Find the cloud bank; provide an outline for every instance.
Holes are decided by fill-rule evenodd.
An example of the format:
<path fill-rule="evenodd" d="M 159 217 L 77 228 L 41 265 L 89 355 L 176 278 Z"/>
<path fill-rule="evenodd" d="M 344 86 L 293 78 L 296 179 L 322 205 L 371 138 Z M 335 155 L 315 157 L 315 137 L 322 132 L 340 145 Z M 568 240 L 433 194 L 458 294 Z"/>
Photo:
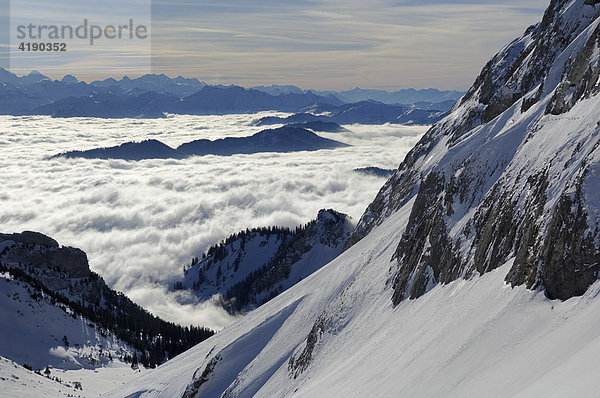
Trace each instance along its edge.
<path fill-rule="evenodd" d="M 57 159 L 47 160 L 49 155 L 74 149 L 86 149 L 154 138 L 172 146 L 200 138 L 216 139 L 226 136 L 246 136 L 260 131 L 250 123 L 267 113 L 256 115 L 206 116 L 177 116 L 162 120 L 105 120 L 88 118 L 54 119 L 47 117 L 0 117 L 0 163 L 2 186 L 0 193 L 0 224 L 2 232 L 39 231 L 55 238 L 62 244 L 81 248 L 88 254 L 91 268 L 102 276 L 110 286 L 125 293 L 138 303 L 163 318 L 183 324 L 200 324 L 220 329 L 233 319 L 213 304 L 195 302 L 192 297 L 171 294 L 166 287 L 182 277 L 182 267 L 194 256 L 200 256 L 206 248 L 233 233 L 246 228 L 273 225 L 292 227 L 312 220 L 320 208 L 333 208 L 358 219 L 384 182 L 382 179 L 353 172 L 353 168 L 371 166 L 395 169 L 424 131 L 424 127 L 384 126 L 347 126 L 351 132 L 321 135 L 353 145 L 331 151 L 303 152 L 283 154 L 269 153 L 250 155 L 194 157 L 180 160 L 149 160 L 130 162 L 118 160 Z"/>

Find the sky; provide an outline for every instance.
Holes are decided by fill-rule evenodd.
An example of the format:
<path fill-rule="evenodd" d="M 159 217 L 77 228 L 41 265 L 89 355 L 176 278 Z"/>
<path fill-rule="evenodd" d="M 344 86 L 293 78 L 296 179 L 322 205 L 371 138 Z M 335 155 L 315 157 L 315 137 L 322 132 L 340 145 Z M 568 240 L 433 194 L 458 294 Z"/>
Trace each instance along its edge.
<path fill-rule="evenodd" d="M 70 72 L 87 80 L 103 77 L 133 76 L 149 72 L 198 78 L 212 84 L 239 84 L 245 86 L 279 84 L 294 84 L 304 88 L 343 90 L 355 87 L 393 89 L 410 87 L 466 90 L 489 58 L 501 47 L 522 33 L 528 26 L 540 20 L 548 0 L 517 1 L 513 0 L 490 1 L 472 0 L 455 1 L 373 0 L 368 2 L 353 0 L 308 0 L 286 1 L 265 0 L 195 1 L 187 0 L 123 1 L 107 0 L 99 10 L 98 3 L 90 0 L 61 0 L 50 3 L 40 0 L 12 0 L 11 22 L 33 20 L 79 23 L 86 17 L 102 25 L 125 22 L 130 18 L 146 23 L 151 12 L 150 40 L 120 43 L 101 41 L 90 49 L 64 54 L 13 54 L 12 71 L 25 74 L 33 67 L 55 78 Z"/>

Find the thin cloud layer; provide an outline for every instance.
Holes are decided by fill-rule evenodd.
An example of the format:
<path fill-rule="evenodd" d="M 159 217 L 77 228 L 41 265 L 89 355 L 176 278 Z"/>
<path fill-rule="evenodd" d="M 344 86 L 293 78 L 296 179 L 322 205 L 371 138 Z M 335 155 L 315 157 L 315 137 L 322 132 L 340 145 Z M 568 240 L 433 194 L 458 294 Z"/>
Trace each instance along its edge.
<path fill-rule="evenodd" d="M 296 84 L 306 88 L 329 89 L 347 89 L 355 86 L 376 88 L 429 87 L 464 90 L 469 86 L 483 65 L 497 49 L 522 33 L 523 27 L 540 21 L 548 0 L 536 0 L 524 6 L 522 2 L 507 0 L 497 2 L 471 1 L 429 1 L 395 0 L 359 1 L 323 0 L 275 3 L 271 1 L 246 2 L 232 1 L 222 4 L 158 1 L 153 6 L 153 70 L 171 74 L 197 76 L 211 83 L 266 84 Z"/>
<path fill-rule="evenodd" d="M 526 26 L 540 21 L 549 0 L 520 1 L 510 0 L 491 2 L 479 0 L 443 1 L 388 0 L 360 1 L 353 0 L 251 1 L 232 0 L 224 2 L 149 0 L 130 2 L 111 2 L 112 6 L 98 8 L 96 2 L 67 0 L 50 3 L 40 0 L 22 0 L 13 15 L 13 19 L 74 22 L 89 18 L 100 23 L 114 23 L 122 18 L 140 19 L 152 6 L 152 54 L 151 65 L 144 61 L 137 70 L 131 58 L 145 58 L 150 55 L 139 50 L 140 43 L 121 43 L 124 47 L 117 51 L 113 42 L 105 41 L 83 52 L 72 52 L 54 57 L 27 57 L 14 53 L 13 72 L 26 73 L 35 68 L 52 77 L 61 77 L 66 73 L 72 73 L 85 80 L 104 78 L 116 74 L 137 75 L 147 73 L 150 65 L 152 72 L 196 77 L 214 84 L 239 84 L 247 86 L 275 84 L 295 84 L 304 88 L 341 90 L 355 87 L 393 89 L 410 87 L 466 90 L 484 64 L 496 50 L 521 34 Z"/>
<path fill-rule="evenodd" d="M 226 136 L 246 136 L 260 131 L 250 123 L 263 115 L 204 116 L 178 116 L 162 120 L 53 119 L 48 117 L 0 117 L 0 163 L 3 189 L 0 193 L 0 224 L 3 232 L 40 231 L 57 239 L 61 244 L 79 247 L 87 252 L 92 269 L 102 275 L 110 286 L 125 293 L 137 302 L 163 318 L 186 325 L 192 323 L 220 329 L 234 319 L 213 303 L 199 303 L 191 297 L 175 295 L 165 287 L 182 278 L 182 267 L 194 256 L 200 256 L 206 248 L 233 233 L 246 228 L 273 225 L 292 227 L 310 221 L 321 208 L 333 208 L 358 218 L 383 184 L 383 180 L 353 172 L 354 168 L 372 166 L 395 168 L 424 131 L 424 127 L 382 126 L 349 126 L 351 133 L 322 134 L 354 146 L 330 151 L 246 155 L 193 157 L 181 160 L 149 160 L 130 162 L 118 160 L 48 159 L 52 154 L 77 149 L 86 149 L 154 138 L 172 146 L 200 138 L 216 139 Z"/>

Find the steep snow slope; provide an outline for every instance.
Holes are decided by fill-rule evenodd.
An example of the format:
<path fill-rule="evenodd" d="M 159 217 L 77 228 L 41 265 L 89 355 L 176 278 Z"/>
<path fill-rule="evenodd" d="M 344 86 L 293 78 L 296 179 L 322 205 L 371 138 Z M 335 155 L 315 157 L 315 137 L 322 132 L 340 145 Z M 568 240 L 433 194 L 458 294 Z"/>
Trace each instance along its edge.
<path fill-rule="evenodd" d="M 200 387 L 211 391 L 215 383 L 222 384 L 225 379 L 229 380 L 228 386 L 234 386 L 237 391 L 258 392 L 267 381 L 276 374 L 291 386 L 297 382 L 288 375 L 287 362 L 294 351 L 301 351 L 316 317 L 326 309 L 330 303 L 350 286 L 360 289 L 368 301 L 387 301 L 385 307 L 390 308 L 389 297 L 385 298 L 380 294 L 385 288 L 385 280 L 393 247 L 389 245 L 399 236 L 397 226 L 405 222 L 408 215 L 406 210 L 395 214 L 389 222 L 332 262 L 288 290 L 244 317 L 242 322 L 237 322 L 217 334 L 212 338 L 165 364 L 143 377 L 107 395 L 117 397 L 140 392 L 140 397 L 176 397 L 181 396 L 193 381 L 200 378 L 210 363 L 216 363 L 212 373 L 214 382 L 206 382 Z M 231 346 L 241 348 L 246 346 L 254 346 L 246 350 L 231 350 Z M 237 363 L 243 363 L 243 369 L 233 368 Z M 276 384 L 284 388 L 279 379 Z M 352 282 L 360 276 L 360 281 Z"/>
<path fill-rule="evenodd" d="M 585 296 L 564 302 L 550 301 L 541 293 L 507 286 L 503 281 L 512 261 L 484 276 L 438 286 L 418 300 L 405 301 L 395 308 L 390 303 L 391 292 L 385 286 L 395 243 L 403 231 L 397 227 L 407 223 L 412 200 L 363 240 L 322 269 L 286 292 L 249 314 L 244 319 L 169 362 L 105 396 L 180 397 L 187 390 L 189 396 L 218 396 L 227 390 L 226 396 L 474 396 L 537 396 L 591 396 L 599 387 L 598 380 L 590 367 L 600 353 L 600 333 L 595 326 L 600 320 L 600 285 L 596 284 Z M 311 324 L 317 317 L 319 326 L 311 329 Z"/>

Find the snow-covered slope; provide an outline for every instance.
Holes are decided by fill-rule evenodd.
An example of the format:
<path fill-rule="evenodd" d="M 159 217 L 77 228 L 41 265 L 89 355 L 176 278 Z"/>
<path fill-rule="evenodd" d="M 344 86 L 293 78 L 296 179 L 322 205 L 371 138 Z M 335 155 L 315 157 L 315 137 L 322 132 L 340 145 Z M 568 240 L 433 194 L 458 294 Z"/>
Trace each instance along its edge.
<path fill-rule="evenodd" d="M 349 216 L 330 209 L 319 211 L 317 218 L 305 225 L 292 230 L 285 228 L 261 228 L 243 231 L 231 236 L 221 243 L 210 248 L 202 260 L 195 259 L 185 273 L 184 279 L 179 288 L 192 290 L 196 296 L 205 301 L 217 295 L 225 299 L 223 303 L 230 311 L 247 311 L 260 305 L 319 269 L 339 255 L 353 227 Z"/>
<path fill-rule="evenodd" d="M 35 373 L 6 358 L 0 357 L 0 383 L 2 387 L 2 397 L 7 398 L 36 397 L 73 397 L 86 396 L 79 388 L 75 388 L 75 384 L 63 383 L 40 374 Z"/>
<path fill-rule="evenodd" d="M 288 290 L 244 317 L 242 322 L 237 322 L 217 334 L 208 340 L 148 374 L 148 378 L 141 378 L 107 395 L 120 397 L 135 393 L 142 397 L 179 397 L 189 388 L 189 397 L 195 388 L 200 395 L 221 388 L 221 393 L 230 387 L 249 396 L 258 392 L 276 373 L 278 381 L 273 380 L 281 389 L 277 396 L 283 396 L 283 388 L 293 389 L 297 381 L 288 370 L 288 361 L 294 351 L 301 352 L 316 318 L 326 310 L 330 303 L 336 308 L 342 303 L 335 299 L 353 287 L 363 291 L 366 301 L 390 299 L 377 294 L 384 290 L 389 258 L 380 255 L 387 250 L 390 256 L 393 248 L 390 244 L 398 234 L 397 225 L 407 218 L 407 211 L 401 211 L 392 217 L 390 222 L 370 235 L 362 242 L 344 253 L 332 262 Z M 337 329 L 341 331 L 344 317 L 350 315 L 343 310 L 339 315 Z M 203 373 L 209 381 L 198 385 Z M 390 310 L 391 306 L 387 303 L 380 308 Z M 368 260 L 380 258 L 375 264 Z M 345 310 L 350 309 L 348 301 Z M 354 303 L 359 305 L 355 296 Z M 352 350 L 357 347 L 347 347 Z"/>
<path fill-rule="evenodd" d="M 116 361 L 111 363 L 109 367 L 105 367 L 92 369 L 66 370 L 51 367 L 40 370 L 30 370 L 9 359 L 0 356 L 0 395 L 4 398 L 44 398 L 51 397 L 55 398 L 62 397 L 97 398 L 102 392 L 123 384 L 134 376 L 143 371 L 141 368 L 133 369 L 127 364 Z"/>
<path fill-rule="evenodd" d="M 403 230 L 397 226 L 407 224 L 412 200 L 365 238 L 324 268 L 203 343 L 145 375 L 105 395 L 112 397 L 136 396 L 143 397 L 219 396 L 227 390 L 226 396 L 308 396 L 362 397 L 367 396 L 558 396 L 591 396 L 599 387 L 593 365 L 600 350 L 596 325 L 600 320 L 600 285 L 596 285 L 583 297 L 563 302 L 547 300 L 542 293 L 508 286 L 502 281 L 512 262 L 483 277 L 457 281 L 444 286 L 440 285 L 418 300 L 404 301 L 394 309 L 390 302 L 391 292 L 386 286 L 391 257 Z"/>
<path fill-rule="evenodd" d="M 75 314 L 73 310 L 64 304 L 60 304 L 47 295 L 36 291 L 28 283 L 11 278 L 9 274 L 1 274 L 0 279 L 0 325 L 2 339 L 0 341 L 0 353 L 22 365 L 27 365 L 35 369 L 43 369 L 47 366 L 63 369 L 92 369 L 105 366 L 113 360 L 117 361 L 137 351 L 112 334 L 80 315 Z"/>
<path fill-rule="evenodd" d="M 408 156 L 365 213 L 347 245 L 347 250 L 325 267 L 208 340 L 109 396 L 163 397 L 252 396 L 595 396 L 600 388 L 594 365 L 600 350 L 600 285 L 597 281 L 600 269 L 600 151 L 600 98 L 599 94 L 600 3 L 588 0 L 553 0 L 540 24 L 528 28 L 524 35 L 501 50 L 485 67 L 472 88 L 446 118 L 432 128 Z"/>

